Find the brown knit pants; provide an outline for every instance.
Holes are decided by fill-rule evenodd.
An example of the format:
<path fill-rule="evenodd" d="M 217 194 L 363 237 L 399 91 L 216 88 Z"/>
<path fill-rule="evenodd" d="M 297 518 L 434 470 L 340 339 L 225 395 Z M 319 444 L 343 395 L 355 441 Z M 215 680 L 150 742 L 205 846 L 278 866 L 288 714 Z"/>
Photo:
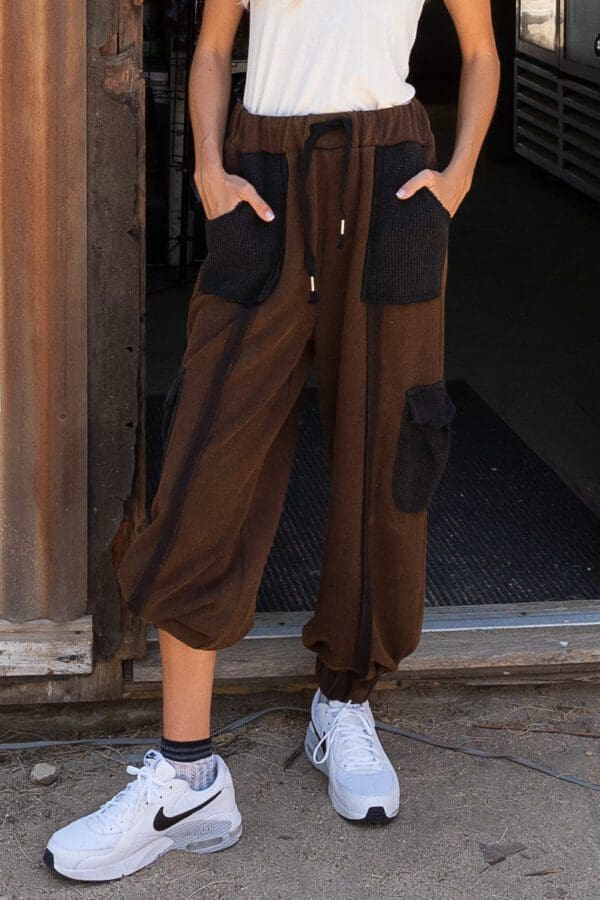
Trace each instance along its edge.
<path fill-rule="evenodd" d="M 208 253 L 197 277 L 189 309 L 186 350 L 165 404 L 163 469 L 149 525 L 129 547 L 116 573 L 128 607 L 194 648 L 220 649 L 240 640 L 252 626 L 257 590 L 281 513 L 297 434 L 299 398 L 312 362 L 315 366 L 330 466 L 331 494 L 317 611 L 303 629 L 303 643 L 316 653 L 320 688 L 332 699 L 364 701 L 382 672 L 394 670 L 419 642 L 424 604 L 427 506 L 447 460 L 453 407 L 443 382 L 445 282 L 450 215 L 427 187 L 405 202 L 394 195 L 402 183 L 424 167 L 436 168 L 435 145 L 426 110 L 416 98 L 408 104 L 374 110 L 278 117 L 252 114 L 238 101 L 229 117 L 224 148 L 224 167 L 250 180 L 277 214 L 273 223 L 263 222 L 246 202 L 206 223 Z"/>

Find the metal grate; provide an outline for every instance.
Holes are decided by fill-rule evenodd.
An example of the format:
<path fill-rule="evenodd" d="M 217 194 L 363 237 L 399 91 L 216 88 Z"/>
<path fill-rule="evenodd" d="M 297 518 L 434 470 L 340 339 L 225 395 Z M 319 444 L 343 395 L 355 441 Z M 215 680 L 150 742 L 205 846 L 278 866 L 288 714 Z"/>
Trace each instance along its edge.
<path fill-rule="evenodd" d="M 591 197 L 600 200 L 600 87 L 582 84 L 559 76 L 553 71 L 516 57 L 515 64 L 515 118 L 514 143 L 516 152 L 572 185 Z"/>
<path fill-rule="evenodd" d="M 600 522 L 560 479 L 464 381 L 451 381 L 447 384 L 458 411 L 454 426 L 449 466 L 433 500 L 430 517 L 427 605 L 431 607 L 468 606 L 500 603 L 570 601 L 600 597 Z M 265 570 L 257 601 L 258 612 L 310 611 L 315 605 L 325 533 L 329 488 L 325 448 L 315 388 L 307 388 L 296 455 L 281 520 Z M 147 405 L 148 500 L 156 490 L 161 449 L 160 432 L 161 396 L 149 396 Z"/>
<path fill-rule="evenodd" d="M 204 0 L 146 0 L 144 7 L 144 74 L 147 84 L 146 100 L 147 104 L 146 126 L 147 148 L 146 161 L 147 183 L 147 259 L 149 265 L 177 266 L 180 282 L 185 282 L 189 275 L 187 267 L 202 260 L 205 251 L 204 238 L 204 213 L 193 182 L 194 154 L 188 95 L 190 68 L 204 8 Z M 233 45 L 231 105 L 243 96 L 249 33 L 248 13 L 244 13 Z"/>

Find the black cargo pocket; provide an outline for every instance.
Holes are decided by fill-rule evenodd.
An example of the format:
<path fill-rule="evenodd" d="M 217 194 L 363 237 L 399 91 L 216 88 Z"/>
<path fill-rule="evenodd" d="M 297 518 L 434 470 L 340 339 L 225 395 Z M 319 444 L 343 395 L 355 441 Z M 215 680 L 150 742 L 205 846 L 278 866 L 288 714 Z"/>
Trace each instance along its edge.
<path fill-rule="evenodd" d="M 272 208 L 276 218 L 271 223 L 262 220 L 247 201 L 240 201 L 232 210 L 205 222 L 207 254 L 200 268 L 198 282 L 201 290 L 250 307 L 263 302 L 273 290 L 280 277 L 285 251 L 285 228 L 288 176 L 287 159 L 285 153 L 271 153 L 264 151 L 240 152 L 230 150 L 234 163 L 227 169 L 249 181 Z"/>
<path fill-rule="evenodd" d="M 171 434 L 176 413 L 179 405 L 181 393 L 183 378 L 185 374 L 185 368 L 180 366 L 171 384 L 163 402 L 162 408 L 161 429 L 162 450 L 161 469 L 165 458 Z"/>
<path fill-rule="evenodd" d="M 444 380 L 432 384 L 413 387 L 406 392 L 406 403 L 398 442 L 393 475 L 393 496 L 396 507 L 403 512 L 417 513 L 426 509 L 437 486 L 447 462 L 451 439 L 450 424 L 456 412 L 454 404 L 447 393 Z"/>
<path fill-rule="evenodd" d="M 361 289 L 361 299 L 367 303 L 404 304 L 437 298 L 441 293 L 443 269 L 448 240 L 451 215 L 429 188 L 422 188 L 407 200 L 399 200 L 394 193 L 404 182 L 426 167 L 425 145 L 414 141 L 405 141 L 397 144 L 377 147 L 375 153 L 373 194 Z"/>

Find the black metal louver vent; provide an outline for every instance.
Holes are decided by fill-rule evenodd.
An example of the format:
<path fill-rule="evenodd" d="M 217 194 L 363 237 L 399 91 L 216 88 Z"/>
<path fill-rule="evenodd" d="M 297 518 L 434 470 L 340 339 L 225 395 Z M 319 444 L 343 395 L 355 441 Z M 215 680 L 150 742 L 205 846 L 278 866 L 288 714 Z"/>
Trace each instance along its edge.
<path fill-rule="evenodd" d="M 519 59 L 516 74 L 516 123 L 515 128 L 516 148 L 527 151 L 526 155 L 533 154 L 555 164 L 559 163 L 559 98 L 558 79 L 554 74 L 538 67 L 522 64 Z"/>
<path fill-rule="evenodd" d="M 600 90 L 594 89 L 582 90 L 580 86 L 575 86 L 571 83 L 565 83 L 562 90 L 563 112 L 563 168 L 584 181 L 591 181 L 600 191 Z"/>
<path fill-rule="evenodd" d="M 517 57 L 515 61 L 515 120 L 514 143 L 516 152 L 563 179 L 589 196 L 600 200 L 600 87 L 582 84 L 562 77 L 550 70 Z"/>

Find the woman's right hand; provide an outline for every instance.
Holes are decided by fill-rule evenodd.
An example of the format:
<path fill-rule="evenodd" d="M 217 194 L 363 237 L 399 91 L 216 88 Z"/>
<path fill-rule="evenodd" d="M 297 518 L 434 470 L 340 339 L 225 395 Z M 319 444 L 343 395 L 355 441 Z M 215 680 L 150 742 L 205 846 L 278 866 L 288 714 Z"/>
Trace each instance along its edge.
<path fill-rule="evenodd" d="M 212 220 L 233 210 L 240 201 L 248 202 L 263 221 L 271 221 L 275 218 L 273 211 L 252 185 L 244 178 L 227 172 L 222 168 L 209 170 L 205 168 L 194 174 L 194 179 L 204 210 L 207 220 Z"/>

